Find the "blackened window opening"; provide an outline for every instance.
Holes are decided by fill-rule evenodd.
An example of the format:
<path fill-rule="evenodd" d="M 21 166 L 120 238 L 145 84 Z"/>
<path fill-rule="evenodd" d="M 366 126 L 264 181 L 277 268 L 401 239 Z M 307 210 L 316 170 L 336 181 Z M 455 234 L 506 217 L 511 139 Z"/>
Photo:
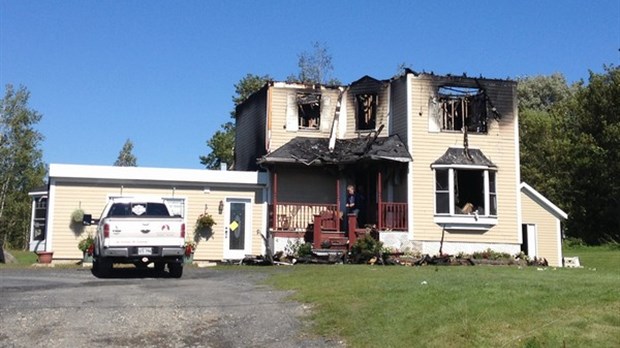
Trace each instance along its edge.
<path fill-rule="evenodd" d="M 484 171 L 478 170 L 455 170 L 455 183 L 455 213 L 460 214 L 469 214 L 475 211 L 477 211 L 483 214 L 484 212 L 484 198 L 485 194 L 484 187 Z"/>
<path fill-rule="evenodd" d="M 462 131 L 465 126 L 469 132 L 476 133 L 487 133 L 487 104 L 486 97 L 483 91 L 478 89 L 454 87 L 443 87 L 439 89 L 440 117 L 443 130 Z"/>
<path fill-rule="evenodd" d="M 376 127 L 377 101 L 377 94 L 371 93 L 361 94 L 356 95 L 356 102 L 357 108 L 356 112 L 357 118 L 357 130 L 374 130 Z"/>
<path fill-rule="evenodd" d="M 313 93 L 307 93 L 303 94 L 297 94 L 298 114 L 299 128 L 303 128 L 318 129 L 320 124 L 320 117 L 321 95 Z"/>

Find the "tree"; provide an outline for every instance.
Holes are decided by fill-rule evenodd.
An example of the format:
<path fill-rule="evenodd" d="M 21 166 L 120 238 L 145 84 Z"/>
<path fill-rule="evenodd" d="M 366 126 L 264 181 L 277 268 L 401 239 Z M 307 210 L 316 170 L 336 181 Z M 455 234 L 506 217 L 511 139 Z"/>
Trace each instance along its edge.
<path fill-rule="evenodd" d="M 221 126 L 221 130 L 216 131 L 210 140 L 207 141 L 207 145 L 211 148 L 211 152 L 206 156 L 200 156 L 200 163 L 209 169 L 217 169 L 224 163 L 229 167 L 233 165 L 234 157 L 235 129 L 233 122 L 227 122 Z"/>
<path fill-rule="evenodd" d="M 620 242 L 620 183 L 617 179 L 620 168 L 620 84 L 620 68 L 607 66 L 603 74 L 590 73 L 589 84 L 581 83 L 568 87 L 564 78 L 558 74 L 522 79 L 518 88 L 520 117 L 519 124 L 521 151 L 521 172 L 523 180 L 530 183 L 567 212 L 569 217 L 565 225 L 567 235 L 583 239 L 587 244 L 597 244 L 611 241 Z"/>
<path fill-rule="evenodd" d="M 526 77 L 517 79 L 518 83 L 518 87 L 517 91 L 518 95 L 519 111 L 530 110 L 549 111 L 553 106 L 571 96 L 571 88 L 569 87 L 565 78 L 562 73 L 555 73 L 549 76 L 540 76 Z"/>
<path fill-rule="evenodd" d="M 211 148 L 211 152 L 206 156 L 199 156 L 200 163 L 208 169 L 218 169 L 223 162 L 231 169 L 234 163 L 235 124 L 232 122 L 226 122 L 220 126 L 221 130 L 216 131 L 212 138 L 207 141 L 207 145 Z M 261 89 L 267 82 L 273 79 L 268 75 L 259 76 L 259 75 L 248 74 L 235 85 L 235 95 L 231 96 L 235 108 L 242 103 L 255 92 Z M 230 114 L 232 118 L 236 117 L 234 108 Z"/>
<path fill-rule="evenodd" d="M 561 186 L 560 172 L 556 168 L 557 163 L 553 160 L 561 148 L 561 144 L 564 134 L 558 134 L 559 130 L 558 126 L 562 121 L 560 116 L 552 114 L 551 110 L 571 95 L 571 90 L 562 74 L 557 73 L 549 76 L 538 76 L 519 78 L 517 89 L 519 108 L 519 132 L 520 142 L 521 176 L 522 180 L 528 183 L 544 194 L 553 201 L 562 201 L 557 189 Z"/>
<path fill-rule="evenodd" d="M 120 151 L 117 159 L 114 163 L 114 166 L 130 167 L 129 166 L 133 167 L 137 166 L 137 161 L 136 157 L 132 154 L 133 148 L 133 144 L 130 139 L 127 139 L 125 143 Z"/>
<path fill-rule="evenodd" d="M 0 244 L 5 243 L 8 247 L 19 248 L 25 248 L 29 239 L 29 229 L 31 209 L 31 204 L 28 192 L 43 185 L 46 170 L 42 160 L 42 152 L 39 147 L 44 136 L 33 127 L 41 120 L 42 115 L 27 105 L 31 94 L 23 85 L 15 91 L 12 85 L 7 84 L 4 98 L 0 102 Z"/>
<path fill-rule="evenodd" d="M 331 76 L 334 69 L 332 62 L 332 57 L 325 44 L 322 44 L 318 42 L 312 42 L 312 51 L 303 51 L 298 57 L 298 62 L 299 72 L 297 76 L 292 75 L 287 78 L 287 82 L 297 82 L 307 84 L 316 84 L 337 85 L 341 84 L 339 80 Z"/>
<path fill-rule="evenodd" d="M 566 134 L 564 151 L 558 158 L 558 167 L 569 174 L 566 178 L 563 195 L 566 199 L 567 210 L 570 216 L 567 225 L 569 234 L 581 238 L 590 245 L 612 241 L 620 243 L 620 183 L 618 179 L 620 171 L 620 67 L 605 67 L 605 72 L 601 74 L 590 72 L 589 83 L 578 85 L 575 94 L 558 108 L 557 113 L 563 117 L 563 121 L 559 128 L 561 134 Z"/>

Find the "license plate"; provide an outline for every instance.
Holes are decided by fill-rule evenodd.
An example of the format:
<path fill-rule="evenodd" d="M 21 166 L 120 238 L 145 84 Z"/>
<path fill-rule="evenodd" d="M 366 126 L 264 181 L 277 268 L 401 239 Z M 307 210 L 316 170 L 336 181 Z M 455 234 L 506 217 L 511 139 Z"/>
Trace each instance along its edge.
<path fill-rule="evenodd" d="M 152 248 L 149 248 L 141 247 L 139 248 L 138 249 L 138 255 L 151 255 L 152 253 Z"/>

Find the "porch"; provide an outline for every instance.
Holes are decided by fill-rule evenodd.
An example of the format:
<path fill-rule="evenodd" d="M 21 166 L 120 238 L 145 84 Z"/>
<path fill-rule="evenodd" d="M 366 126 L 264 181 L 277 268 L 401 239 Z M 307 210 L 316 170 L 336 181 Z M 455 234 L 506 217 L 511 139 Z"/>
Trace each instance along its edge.
<path fill-rule="evenodd" d="M 295 138 L 279 148 L 259 159 L 258 163 L 269 170 L 271 185 L 268 229 L 275 239 L 295 239 L 313 243 L 314 249 L 342 248 L 346 249 L 355 241 L 357 234 L 364 233 L 368 224 L 380 231 L 408 231 L 407 181 L 408 163 L 412 160 L 405 146 L 396 135 L 384 138 L 378 137 L 381 127 L 377 132 L 354 139 L 339 139 L 315 138 Z M 346 216 L 345 202 L 347 195 L 346 191 L 348 186 L 355 188 L 355 209 L 359 215 Z"/>
<path fill-rule="evenodd" d="M 358 237 L 367 232 L 366 226 L 359 226 L 358 217 L 354 214 L 345 215 L 338 209 L 339 203 L 331 204 L 300 203 L 290 202 L 279 202 L 269 205 L 270 224 L 269 228 L 270 232 L 274 237 L 299 238 L 312 243 L 314 249 L 347 249 L 354 244 Z M 379 201 L 376 206 L 376 214 L 369 214 L 377 217 L 376 221 L 367 221 L 365 225 L 374 225 L 378 231 L 408 231 L 407 216 L 407 203 L 385 202 Z"/>

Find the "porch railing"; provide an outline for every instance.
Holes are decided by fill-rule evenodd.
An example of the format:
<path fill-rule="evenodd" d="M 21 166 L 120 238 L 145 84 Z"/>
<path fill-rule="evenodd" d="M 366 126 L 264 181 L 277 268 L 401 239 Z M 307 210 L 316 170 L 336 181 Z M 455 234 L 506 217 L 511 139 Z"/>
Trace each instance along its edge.
<path fill-rule="evenodd" d="M 378 226 L 379 230 L 388 230 L 405 231 L 408 229 L 407 222 L 407 203 L 400 203 L 381 202 L 379 205 L 379 217 Z"/>
<path fill-rule="evenodd" d="M 276 216 L 271 215 L 270 225 L 273 230 L 292 231 L 306 231 L 308 225 L 314 223 L 314 215 L 318 215 L 322 212 L 327 211 L 336 211 L 338 205 L 334 204 L 297 203 L 287 202 L 278 202 L 274 212 L 273 205 L 270 205 L 270 212 Z"/>

